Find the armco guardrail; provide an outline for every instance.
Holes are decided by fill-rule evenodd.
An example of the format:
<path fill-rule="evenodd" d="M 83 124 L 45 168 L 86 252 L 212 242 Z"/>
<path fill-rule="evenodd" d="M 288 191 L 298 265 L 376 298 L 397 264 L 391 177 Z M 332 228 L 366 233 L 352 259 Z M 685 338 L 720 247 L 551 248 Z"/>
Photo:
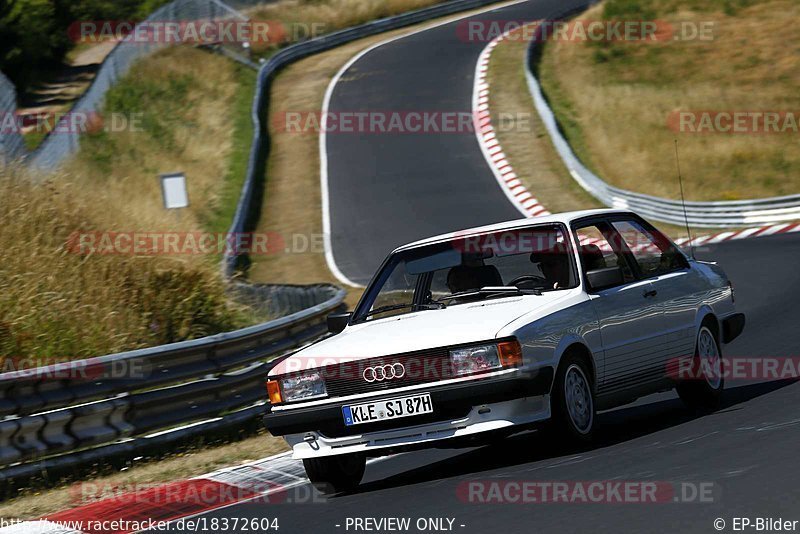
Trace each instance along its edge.
<path fill-rule="evenodd" d="M 253 302 L 269 302 L 283 311 L 304 308 L 283 318 L 232 333 L 16 373 L 0 375 L 0 443 L 0 480 L 12 480 L 61 470 L 166 447 L 177 440 L 246 425 L 263 411 L 263 382 L 272 360 L 326 334 L 325 316 L 342 307 L 346 292 L 331 285 L 273 288 L 233 284 L 233 291 Z M 234 234 L 247 231 L 260 205 L 258 188 L 262 186 L 268 147 L 265 116 L 268 105 L 270 79 L 279 68 L 297 59 L 367 36 L 495 2 L 497 0 L 453 0 L 440 5 L 348 29 L 285 48 L 273 56 L 259 71 L 257 92 L 253 107 L 254 138 L 245 182 L 231 229 Z M 224 263 L 226 274 L 232 275 L 239 256 L 227 256 Z"/>
<path fill-rule="evenodd" d="M 246 176 L 233 224 L 229 231 L 231 235 L 240 235 L 252 229 L 257 219 L 257 210 L 256 206 L 260 206 L 259 198 L 263 190 L 269 146 L 266 115 L 269 105 L 270 82 L 275 73 L 288 64 L 308 56 L 355 40 L 461 11 L 495 3 L 500 0 L 451 0 L 438 5 L 392 17 L 382 19 L 347 29 L 335 32 L 286 47 L 271 57 L 260 69 L 252 111 L 252 118 L 254 129 L 253 139 Z M 232 253 L 228 253 L 223 263 L 223 269 L 226 275 L 231 276 L 237 268 L 240 258 Z"/>
<path fill-rule="evenodd" d="M 100 111 L 106 93 L 125 74 L 136 60 L 170 45 L 162 42 L 133 42 L 133 35 L 119 42 L 103 62 L 89 88 L 72 106 L 71 113 L 92 113 Z M 219 0 L 175 0 L 156 10 L 138 25 L 164 21 L 180 21 L 229 19 L 248 20 L 245 16 Z M 58 135 L 48 135 L 42 143 L 26 157 L 26 163 L 33 168 L 43 171 L 52 171 L 70 156 L 78 151 L 81 133 L 69 127 L 70 117 L 65 117 L 54 126 L 54 131 L 59 131 Z M 24 154 L 24 151 L 5 151 L 7 159 L 17 159 Z M 4 149 L 0 135 L 0 158 Z M 235 51 L 227 50 L 228 54 L 236 57 Z M 0 100 L 4 91 L 0 88 Z M 16 112 L 15 102 L 12 112 Z"/>
<path fill-rule="evenodd" d="M 535 46 L 540 41 L 538 33 L 536 38 L 532 39 L 528 51 L 526 63 L 526 79 L 536 108 L 547 130 L 558 153 L 572 176 L 581 187 L 608 207 L 630 209 L 646 217 L 659 221 L 682 225 L 685 221 L 683 204 L 679 200 L 666 199 L 622 189 L 611 186 L 587 168 L 575 154 L 563 134 L 534 74 L 536 61 Z M 692 226 L 713 228 L 736 227 L 778 223 L 800 219 L 800 194 L 787 196 L 739 201 L 710 201 L 704 202 L 686 201 L 686 216 Z M 574 14 L 574 9 L 549 19 L 562 19 Z"/>
<path fill-rule="evenodd" d="M 344 290 L 325 284 L 314 286 L 253 286 L 245 289 L 255 299 L 261 291 L 273 296 L 281 292 L 280 306 L 291 314 L 266 323 L 237 331 L 179 343 L 44 367 L 0 374 L 0 480 L 15 479 L 105 458 L 123 453 L 128 454 L 172 441 L 244 424 L 262 412 L 265 397 L 264 382 L 272 360 L 326 335 L 326 315 L 341 308 L 345 295 Z"/>

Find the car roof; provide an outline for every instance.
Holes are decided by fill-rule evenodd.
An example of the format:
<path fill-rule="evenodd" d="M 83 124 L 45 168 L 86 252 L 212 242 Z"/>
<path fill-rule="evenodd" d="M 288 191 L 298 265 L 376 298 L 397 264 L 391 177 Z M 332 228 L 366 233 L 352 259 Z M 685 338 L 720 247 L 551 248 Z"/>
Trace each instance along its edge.
<path fill-rule="evenodd" d="M 630 210 L 610 209 L 594 209 L 588 210 L 575 211 L 528 218 L 524 218 L 446 233 L 416 241 L 399 247 L 392 252 L 393 253 L 436 243 L 449 241 L 470 234 L 488 233 L 505 230 L 522 228 L 545 224 L 559 223 L 568 224 L 573 221 L 587 216 L 617 214 L 633 214 Z"/>

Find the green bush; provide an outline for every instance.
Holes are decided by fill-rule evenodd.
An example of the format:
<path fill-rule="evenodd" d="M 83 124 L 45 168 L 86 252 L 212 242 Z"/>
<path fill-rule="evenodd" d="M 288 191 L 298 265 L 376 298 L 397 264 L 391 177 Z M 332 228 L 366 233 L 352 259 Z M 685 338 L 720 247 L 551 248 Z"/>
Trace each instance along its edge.
<path fill-rule="evenodd" d="M 69 35 L 70 26 L 75 22 L 89 20 L 140 20 L 169 0 L 0 0 L 0 42 L 3 46 L 0 50 L 0 69 L 22 89 L 37 78 L 37 73 L 60 63 L 74 44 Z"/>

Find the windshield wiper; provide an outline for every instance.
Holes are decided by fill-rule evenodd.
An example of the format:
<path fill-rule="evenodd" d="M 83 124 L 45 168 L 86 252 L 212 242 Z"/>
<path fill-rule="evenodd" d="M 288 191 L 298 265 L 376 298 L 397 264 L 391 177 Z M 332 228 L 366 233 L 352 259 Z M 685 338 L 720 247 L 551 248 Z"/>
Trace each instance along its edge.
<path fill-rule="evenodd" d="M 445 307 L 444 303 L 432 302 L 430 303 L 426 303 L 420 304 L 414 303 L 390 305 L 380 307 L 370 311 L 365 317 L 369 317 L 381 313 L 398 310 L 407 309 L 407 308 L 420 310 L 441 309 Z"/>
<path fill-rule="evenodd" d="M 474 290 L 470 290 L 452 294 L 433 301 L 435 303 L 440 303 L 450 300 L 475 296 L 483 296 L 525 295 L 532 294 L 540 296 L 542 291 L 538 289 L 523 290 L 515 286 L 489 286 Z"/>

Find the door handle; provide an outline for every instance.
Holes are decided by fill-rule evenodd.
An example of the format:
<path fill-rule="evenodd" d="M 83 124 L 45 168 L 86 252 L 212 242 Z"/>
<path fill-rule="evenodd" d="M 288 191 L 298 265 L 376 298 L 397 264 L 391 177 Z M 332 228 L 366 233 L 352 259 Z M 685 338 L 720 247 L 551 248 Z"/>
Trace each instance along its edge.
<path fill-rule="evenodd" d="M 657 295 L 657 290 L 653 289 L 646 291 L 643 293 L 643 297 L 645 298 L 654 297 Z"/>

